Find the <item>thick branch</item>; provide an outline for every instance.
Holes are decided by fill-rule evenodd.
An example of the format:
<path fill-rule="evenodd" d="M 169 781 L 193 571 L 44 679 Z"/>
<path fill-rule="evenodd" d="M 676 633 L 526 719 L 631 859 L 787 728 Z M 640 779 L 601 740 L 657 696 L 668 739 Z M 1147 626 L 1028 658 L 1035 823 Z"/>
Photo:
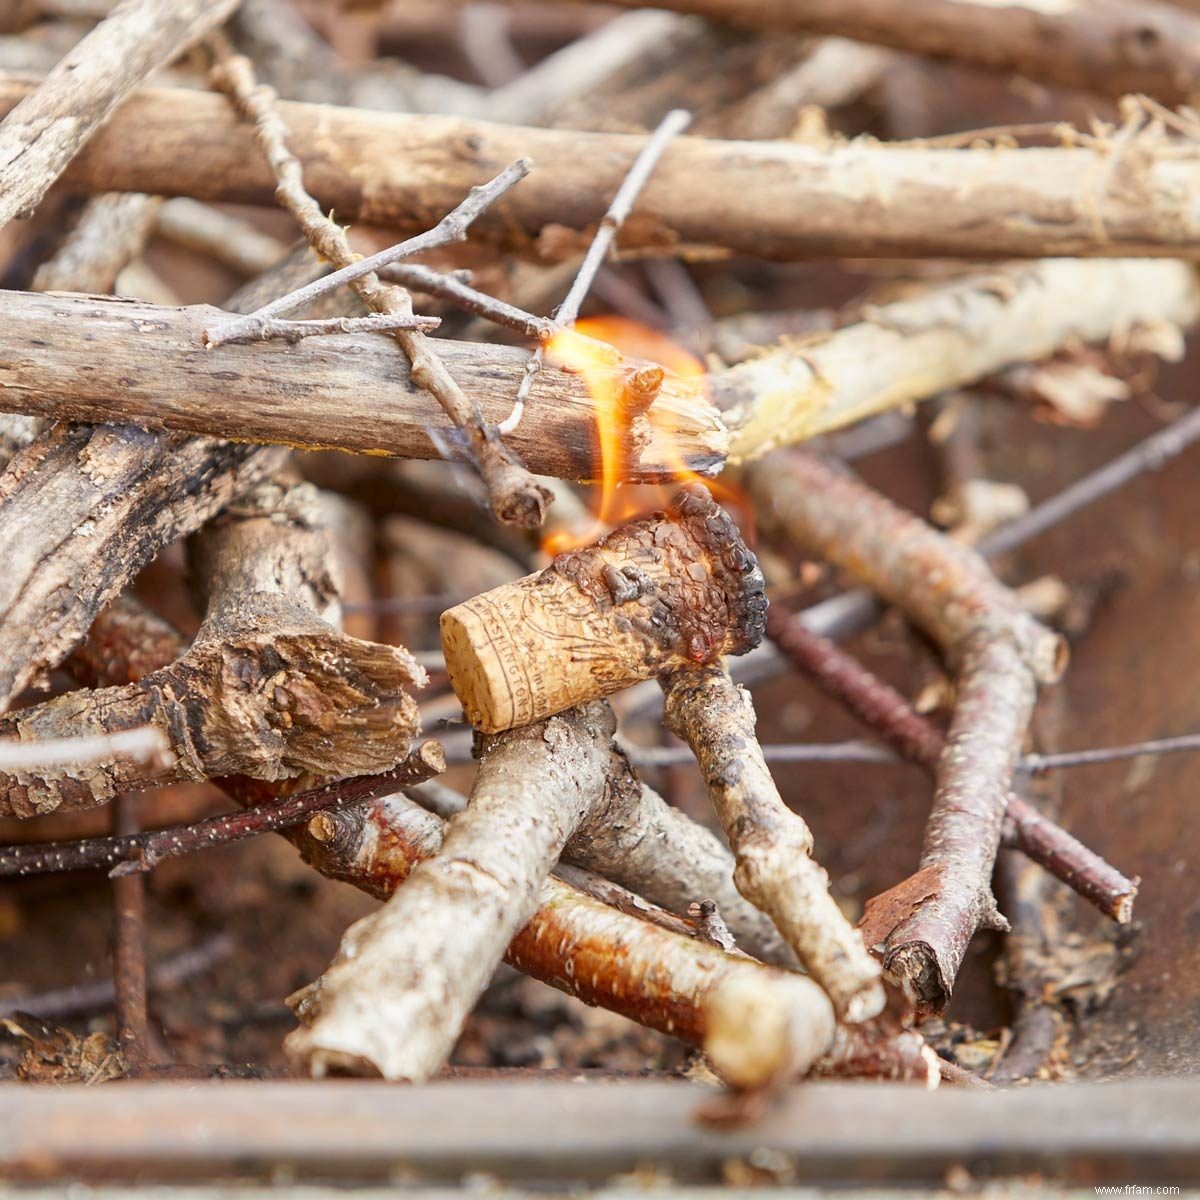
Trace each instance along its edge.
<path fill-rule="evenodd" d="M 1124 170 L 1112 171 L 1113 147 L 935 149 L 862 142 L 815 147 L 779 141 L 762 143 L 679 138 L 666 150 L 618 244 L 629 251 L 706 246 L 775 259 L 819 256 L 892 257 L 1194 256 L 1200 253 L 1200 219 L 1189 199 L 1200 190 L 1200 158 L 1188 143 L 1137 139 L 1124 149 Z M 346 219 L 422 230 L 512 160 L 527 155 L 538 163 L 538 171 L 476 225 L 477 231 L 526 247 L 549 224 L 582 231 L 597 222 L 645 140 L 642 136 L 509 127 L 447 117 L 386 114 L 282 102 L 277 106 L 297 148 L 307 186 L 322 208 Z M 133 191 L 216 200 L 272 204 L 276 179 L 255 151 L 253 136 L 218 97 L 162 88 L 136 93 L 73 163 L 66 176 L 73 187 L 90 191 Z M 27 81 L 0 79 L 0 112 L 31 92 Z"/>
<path fill-rule="evenodd" d="M 0 124 L 0 227 L 16 216 L 28 216 L 76 153 L 111 116 L 123 99 L 150 75 L 228 17 L 236 9 L 238 0 L 126 0 L 70 51 Z"/>
<path fill-rule="evenodd" d="M 704 1048 L 723 1077 L 743 1087 L 758 1087 L 791 1073 L 801 1073 L 831 1046 L 835 1028 L 832 1009 L 819 987 L 802 976 L 767 967 L 638 918 L 584 894 L 552 876 L 542 883 L 531 919 L 514 937 L 505 957 L 511 965 L 567 993 Z M 443 838 L 440 820 L 403 796 L 395 794 L 362 809 L 326 814 L 311 824 L 301 846 L 306 859 L 321 872 L 382 898 L 390 896 L 420 861 L 438 852 Z"/>
<path fill-rule="evenodd" d="M 990 269 L 921 290 L 916 296 L 864 309 L 858 321 L 838 329 L 785 340 L 776 347 L 713 378 L 713 394 L 733 435 L 731 458 L 753 458 L 767 451 L 845 426 L 878 412 L 928 398 L 978 380 L 1012 364 L 1045 358 L 1066 345 L 1106 340 L 1140 324 L 1164 322 L 1186 327 L 1200 319 L 1200 285 L 1192 268 L 1182 263 L 1127 260 L 1107 262 L 1054 259 Z"/>
<path fill-rule="evenodd" d="M 1054 0 L 1019 0 L 1006 4 L 977 3 L 970 0 L 922 0 L 919 17 L 904 0 L 759 0 L 749 5 L 742 0 L 653 0 L 653 7 L 753 28 L 840 36 L 1025 77 L 1036 81 L 1115 97 L 1142 91 L 1169 105 L 1189 102 L 1200 89 L 1200 19 L 1169 5 L 1146 0 L 1131 5 L 1112 0 Z M 651 7 L 647 0 L 617 0 L 627 8 Z"/>
<path fill-rule="evenodd" d="M 245 774 L 274 781 L 311 773 L 319 777 L 372 774 L 391 769 L 408 750 L 417 725 L 416 704 L 407 691 L 424 677 L 405 651 L 344 636 L 317 615 L 336 603 L 336 590 L 328 572 L 329 544 L 318 494 L 307 484 L 287 490 L 264 484 L 233 513 L 204 531 L 195 545 L 195 570 L 209 591 L 209 612 L 193 646 L 173 664 L 126 686 L 75 692 L 18 712 L 5 725 L 28 740 L 61 736 L 63 730 L 108 733 L 149 723 L 165 731 L 177 761 L 168 769 L 119 762 L 60 772 L 15 771 L 0 778 L 0 811 L 17 815 L 96 805 L 124 790 L 168 781 Z"/>
<path fill-rule="evenodd" d="M 444 1064 L 467 1016 L 514 936 L 535 912 L 541 888 L 573 830 L 604 791 L 614 721 L 606 704 L 587 705 L 518 731 L 499 735 L 486 744 L 467 809 L 452 820 L 440 852 L 418 867 L 383 909 L 355 924 L 345 936 L 337 958 L 320 979 L 289 1000 L 304 1025 L 286 1040 L 292 1061 L 319 1076 L 331 1069 L 376 1070 L 389 1079 L 425 1080 Z"/>
<path fill-rule="evenodd" d="M 136 421 L 152 428 L 216 434 L 236 429 L 240 438 L 410 457 L 439 458 L 437 444 L 453 437 L 454 426 L 436 402 L 413 380 L 408 364 L 385 339 L 369 335 L 306 339 L 296 346 L 270 343 L 204 349 L 201 338 L 219 312 L 204 305 L 180 309 L 89 297 L 0 293 L 0 408 L 76 421 Z M 597 477 L 594 405 L 580 376 L 550 365 L 538 375 L 531 402 L 536 410 L 511 439 L 513 448 L 537 473 L 584 480 Z M 629 447 L 629 480 L 652 481 L 674 474 L 671 437 L 690 468 L 708 474 L 720 466 L 727 444 L 722 424 L 694 384 L 668 376 L 648 413 L 649 440 Z M 521 349 L 438 340 L 439 355 L 489 423 L 507 414 L 527 356 Z"/>
<path fill-rule="evenodd" d="M 681 670 L 664 682 L 666 725 L 691 746 L 704 776 L 709 795 L 736 857 L 735 881 L 741 894 L 769 915 L 811 975 L 824 987 L 841 1019 L 855 1024 L 878 1015 L 885 1000 L 878 967 L 830 893 L 827 875 L 812 857 L 812 835 L 802 818 L 785 807 L 756 742 L 754 710 L 748 693 L 734 684 L 720 667 Z"/>

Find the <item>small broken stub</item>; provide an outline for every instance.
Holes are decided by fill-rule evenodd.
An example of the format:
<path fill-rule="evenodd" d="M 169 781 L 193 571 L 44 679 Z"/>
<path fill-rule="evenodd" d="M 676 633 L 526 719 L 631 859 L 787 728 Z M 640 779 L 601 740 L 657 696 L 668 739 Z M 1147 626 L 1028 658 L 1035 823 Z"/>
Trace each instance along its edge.
<path fill-rule="evenodd" d="M 560 556 L 545 570 L 482 594 L 445 612 L 440 620 L 443 649 L 450 681 L 472 726 L 489 734 L 521 726 L 660 674 L 751 650 L 762 638 L 767 604 L 762 573 L 734 523 L 701 485 L 689 485 L 672 500 L 667 511 L 621 526 L 592 546 Z"/>

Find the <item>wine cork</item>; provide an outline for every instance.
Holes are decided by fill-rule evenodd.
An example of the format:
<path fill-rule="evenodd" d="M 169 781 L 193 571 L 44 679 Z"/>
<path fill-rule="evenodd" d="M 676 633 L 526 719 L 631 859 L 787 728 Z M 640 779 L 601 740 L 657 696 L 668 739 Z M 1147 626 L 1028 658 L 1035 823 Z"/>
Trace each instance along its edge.
<path fill-rule="evenodd" d="M 700 485 L 685 488 L 664 512 L 620 527 L 593 546 L 561 556 L 546 570 L 488 591 L 445 612 L 440 620 L 443 649 L 450 681 L 472 726 L 489 734 L 525 725 L 668 671 L 749 651 L 762 637 L 766 606 L 762 573 L 734 523 Z"/>

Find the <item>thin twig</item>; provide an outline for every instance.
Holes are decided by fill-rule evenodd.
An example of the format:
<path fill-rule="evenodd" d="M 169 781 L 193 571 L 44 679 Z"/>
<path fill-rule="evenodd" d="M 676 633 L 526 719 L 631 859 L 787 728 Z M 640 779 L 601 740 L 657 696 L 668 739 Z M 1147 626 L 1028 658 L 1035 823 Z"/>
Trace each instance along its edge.
<path fill-rule="evenodd" d="M 411 315 L 411 298 L 403 288 L 380 281 L 373 269 L 403 255 L 399 247 L 357 262 L 344 230 L 326 217 L 305 187 L 301 163 L 289 147 L 287 130 L 277 110 L 273 89 L 256 85 L 250 61 L 232 53 L 220 39 L 213 39 L 217 61 L 212 72 L 213 82 L 230 96 L 243 118 L 251 122 L 277 182 L 276 196 L 297 221 L 315 251 L 339 269 L 251 315 L 260 319 L 277 314 L 348 282 L 372 312 Z M 491 510 L 500 522 L 532 528 L 541 525 L 552 494 L 533 477 L 485 420 L 477 399 L 468 398 L 420 330 L 397 330 L 394 336 L 410 362 L 413 381 L 432 395 L 464 437 L 487 488 Z M 450 232 L 429 231 L 435 245 L 458 239 L 462 225 L 461 209 L 467 207 L 468 216 L 481 212 L 488 202 L 525 174 L 530 165 L 522 158 L 482 189 L 477 189 L 442 222 Z M 421 248 L 431 245 L 428 234 Z"/>
<path fill-rule="evenodd" d="M 361 801 L 379 798 L 427 779 L 445 769 L 438 743 L 425 741 L 404 762 L 386 773 L 342 780 L 268 804 L 201 820 L 192 824 L 140 834 L 55 843 L 12 846 L 0 851 L 0 875 L 22 876 L 79 869 L 109 867 L 114 876 L 149 870 L 163 860 L 294 826 L 317 813 Z"/>
<path fill-rule="evenodd" d="M 145 880 L 140 874 L 113 878 L 111 885 L 113 904 L 113 979 L 118 1042 L 132 1070 L 136 1072 L 148 1065 L 150 1060 L 145 919 Z M 126 793 L 117 797 L 113 807 L 113 832 L 120 838 L 138 836 L 140 825 L 137 796 Z"/>
<path fill-rule="evenodd" d="M 525 335 L 543 340 L 551 336 L 558 329 L 553 319 L 537 316 L 473 288 L 460 276 L 467 273 L 458 272 L 443 274 L 421 264 L 396 263 L 380 272 L 382 278 L 410 289 L 445 300 L 463 310 Z"/>
<path fill-rule="evenodd" d="M 1200 751 L 1200 732 L 1129 744 L 1047 754 L 1026 754 L 1019 764 L 1022 769 L 1032 772 L 1097 765 L 1149 755 Z"/>
<path fill-rule="evenodd" d="M 1200 439 L 1200 407 L 1197 407 L 1049 499 L 1033 508 L 1026 514 L 996 529 L 981 539 L 975 548 L 983 555 L 990 558 L 1011 551 L 1077 512 L 1130 482 L 1145 472 L 1159 469 Z"/>
<path fill-rule="evenodd" d="M 153 726 L 144 726 L 111 734 L 30 741 L 7 739 L 0 741 L 0 771 L 7 773 L 30 771 L 50 771 L 60 768 L 107 763 L 119 759 L 165 768 L 175 762 L 168 739 L 162 730 Z"/>
<path fill-rule="evenodd" d="M 342 267 L 276 299 L 253 312 L 206 330 L 204 339 L 209 347 L 252 338 L 259 323 L 305 306 L 415 254 L 464 240 L 473 221 L 532 169 L 531 159 L 518 159 L 487 183 L 471 189 L 466 199 L 429 230 L 362 259 L 354 255 L 346 242 L 345 253 L 337 256 L 350 260 Z M 249 75 L 248 60 L 238 58 L 222 64 L 216 80 L 229 78 L 238 89 L 233 98 L 258 127 L 260 140 L 271 139 L 270 148 L 264 146 L 281 181 L 280 201 L 292 212 L 311 242 L 303 210 L 316 204 L 303 190 L 299 165 L 286 146 L 286 131 L 272 110 L 274 92 L 264 86 L 255 87 L 252 79 L 235 72 L 237 63 L 245 63 Z M 340 233 L 340 229 L 322 215 L 318 219 Z M 295 170 L 295 180 L 285 179 L 290 169 Z"/>
<path fill-rule="evenodd" d="M 1187 734 L 1173 737 L 1128 744 L 1046 754 L 1027 754 L 1017 761 L 1017 770 L 1024 773 L 1035 773 L 1105 764 L 1145 756 L 1200 751 L 1200 734 Z M 892 766 L 915 760 L 914 756 L 896 753 L 880 745 L 856 739 L 823 743 L 765 743 L 761 747 L 765 761 L 779 763 L 851 763 L 871 765 Z M 684 746 L 625 746 L 627 757 L 634 766 L 656 768 L 682 765 L 693 761 L 694 755 Z M 452 752 L 448 753 L 448 762 L 471 761 L 469 749 L 464 747 L 462 755 Z M 832 647 L 840 656 L 845 654 L 839 648 Z M 942 734 L 933 729 L 939 740 Z M 918 716 L 919 721 L 932 725 Z"/>
<path fill-rule="evenodd" d="M 917 713 L 900 693 L 875 676 L 847 652 L 806 628 L 802 620 L 775 608 L 768 611 L 767 634 L 798 669 L 870 727 L 876 730 L 904 758 L 936 771 L 945 747 L 945 736 L 929 721 Z M 1119 922 L 1128 922 L 1138 886 L 1016 794 L 1010 793 L 1006 810 L 1005 841 L 1023 850 L 1027 855 Z M 1028 756 L 1017 766 L 1030 769 Z M 1042 757 L 1039 765 L 1045 770 L 1051 765 Z"/>
<path fill-rule="evenodd" d="M 115 989 L 113 979 L 100 979 L 38 993 L 28 993 L 0 998 L 0 1018 L 21 1011 L 43 1019 L 63 1019 L 103 1011 L 115 1004 Z M 198 944 L 161 960 L 150 972 L 150 987 L 155 991 L 170 989 L 208 971 L 216 963 L 232 954 L 236 944 L 228 933 L 221 932 L 210 936 Z"/>
<path fill-rule="evenodd" d="M 671 110 L 660 123 L 635 159 L 626 177 L 602 219 L 569 290 L 552 315 L 557 329 L 569 328 L 576 320 L 583 302 L 622 225 L 668 144 L 686 129 L 691 120 L 691 114 L 685 110 Z M 496 429 L 507 435 L 517 429 L 534 379 L 544 363 L 544 339 L 527 362 L 512 412 Z"/>
<path fill-rule="evenodd" d="M 279 318 L 265 318 L 250 332 L 237 336 L 223 335 L 223 343 L 278 339 L 295 343 L 306 337 L 340 334 L 393 333 L 398 330 L 427 330 L 437 328 L 442 322 L 437 316 L 385 314 L 375 314 L 367 317 L 336 317 L 300 320 L 291 320 Z"/>

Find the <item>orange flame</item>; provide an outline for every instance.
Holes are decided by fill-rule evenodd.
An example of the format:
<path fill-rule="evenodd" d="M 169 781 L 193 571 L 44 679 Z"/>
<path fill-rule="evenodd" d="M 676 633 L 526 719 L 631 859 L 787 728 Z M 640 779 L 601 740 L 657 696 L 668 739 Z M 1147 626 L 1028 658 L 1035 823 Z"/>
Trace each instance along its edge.
<path fill-rule="evenodd" d="M 617 525 L 662 506 L 664 488 L 622 485 L 624 473 L 622 460 L 630 418 L 627 384 L 616 368 L 625 358 L 658 365 L 676 376 L 690 380 L 705 380 L 707 373 L 701 360 L 662 334 L 626 318 L 610 317 L 580 319 L 572 329 L 558 333 L 546 344 L 548 358 L 581 375 L 596 411 L 600 493 L 592 521 L 588 528 L 554 533 L 544 539 L 542 549 L 551 556 L 591 543 Z M 699 482 L 708 488 L 718 502 L 739 508 L 747 517 L 751 511 L 741 490 L 698 474 L 688 466 L 667 419 L 657 405 L 652 404 L 645 415 L 660 445 L 664 448 L 673 483 Z"/>

